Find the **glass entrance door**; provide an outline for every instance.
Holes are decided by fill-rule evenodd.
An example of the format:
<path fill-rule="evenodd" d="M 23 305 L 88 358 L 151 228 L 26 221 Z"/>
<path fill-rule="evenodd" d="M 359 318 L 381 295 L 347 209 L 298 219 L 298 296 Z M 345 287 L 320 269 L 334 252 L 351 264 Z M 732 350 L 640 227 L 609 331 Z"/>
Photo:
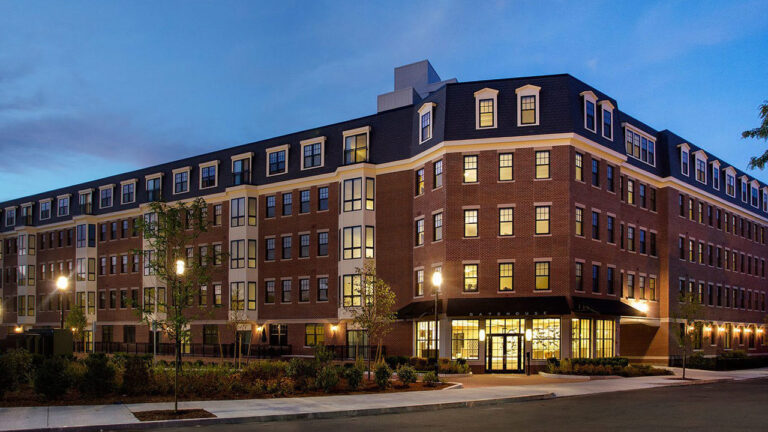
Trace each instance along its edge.
<path fill-rule="evenodd" d="M 521 353 L 521 335 L 517 334 L 507 335 L 492 335 L 488 337 L 486 370 L 494 372 L 517 372 L 523 370 L 523 363 Z"/>

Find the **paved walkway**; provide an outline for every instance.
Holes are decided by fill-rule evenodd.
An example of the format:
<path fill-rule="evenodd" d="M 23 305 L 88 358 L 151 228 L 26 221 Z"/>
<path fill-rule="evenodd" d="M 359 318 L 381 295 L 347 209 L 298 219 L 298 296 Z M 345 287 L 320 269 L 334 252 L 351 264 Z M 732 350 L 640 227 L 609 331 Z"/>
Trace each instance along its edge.
<path fill-rule="evenodd" d="M 471 386 L 463 389 L 379 394 L 225 401 L 206 401 L 184 402 L 180 404 L 183 408 L 203 408 L 216 415 L 216 419 L 165 422 L 170 425 L 208 424 L 222 421 L 233 422 L 281 420 L 299 418 L 321 418 L 425 410 L 558 397 L 564 397 L 609 392 L 635 390 L 664 386 L 701 383 L 717 380 L 739 380 L 764 377 L 768 377 L 768 368 L 741 371 L 723 372 L 688 370 L 688 376 L 700 381 L 679 381 L 670 376 L 561 382 L 541 381 L 539 377 L 516 378 L 520 380 L 530 379 L 529 385 L 503 385 Z M 0 408 L 0 430 L 33 430 L 70 428 L 84 430 L 139 428 L 143 424 L 157 426 L 156 422 L 139 422 L 131 412 L 173 408 L 171 403 L 147 403 L 143 404 L 87 406 L 8 408 Z M 500 377 L 491 377 L 486 380 L 508 380 L 513 383 L 515 379 Z M 678 377 L 681 370 L 673 368 Z"/>

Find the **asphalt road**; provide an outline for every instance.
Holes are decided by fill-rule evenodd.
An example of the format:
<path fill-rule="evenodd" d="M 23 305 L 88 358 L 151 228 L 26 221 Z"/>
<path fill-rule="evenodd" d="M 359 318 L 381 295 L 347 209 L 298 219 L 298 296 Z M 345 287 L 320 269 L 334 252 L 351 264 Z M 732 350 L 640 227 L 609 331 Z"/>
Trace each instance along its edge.
<path fill-rule="evenodd" d="M 189 428 L 161 429 L 165 431 L 179 431 L 192 429 L 199 432 L 218 431 L 234 432 L 245 431 L 270 431 L 285 432 L 292 431 L 335 432 L 359 431 L 374 432 L 399 432 L 432 430 L 465 432 L 470 431 L 593 431 L 751 431 L 768 430 L 768 379 L 642 390 L 488 406 L 409 413 L 320 420 L 220 425 Z"/>

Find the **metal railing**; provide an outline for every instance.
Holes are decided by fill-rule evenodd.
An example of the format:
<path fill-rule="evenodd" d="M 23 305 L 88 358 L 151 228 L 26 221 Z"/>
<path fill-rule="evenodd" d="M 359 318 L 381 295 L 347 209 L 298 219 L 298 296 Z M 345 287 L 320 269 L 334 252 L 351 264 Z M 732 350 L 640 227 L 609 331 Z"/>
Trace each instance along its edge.
<path fill-rule="evenodd" d="M 375 358 L 377 347 L 368 345 L 329 345 L 325 347 L 334 353 L 334 360 L 354 360 L 359 357 L 366 360 Z M 382 346 L 382 356 L 386 357 L 386 346 Z"/>

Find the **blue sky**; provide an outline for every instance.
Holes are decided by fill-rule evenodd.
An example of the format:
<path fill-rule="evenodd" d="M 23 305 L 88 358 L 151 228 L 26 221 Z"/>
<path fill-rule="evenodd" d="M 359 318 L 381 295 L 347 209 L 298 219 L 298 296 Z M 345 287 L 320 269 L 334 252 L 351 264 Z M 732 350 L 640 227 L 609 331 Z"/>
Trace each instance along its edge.
<path fill-rule="evenodd" d="M 455 77 L 461 81 L 568 72 L 617 99 L 621 109 L 658 129 L 669 129 L 744 170 L 751 154 L 762 153 L 767 143 L 740 139 L 740 131 L 758 126 L 757 107 L 768 98 L 768 1 L 689 2 L 569 2 L 523 1 L 448 2 L 437 1 L 369 2 L 146 1 L 0 1 L 0 201 L 179 158 L 374 113 L 377 95 L 393 89 L 393 67 L 428 58 L 444 79 Z M 755 171 L 753 176 L 768 182 L 768 172 Z"/>

